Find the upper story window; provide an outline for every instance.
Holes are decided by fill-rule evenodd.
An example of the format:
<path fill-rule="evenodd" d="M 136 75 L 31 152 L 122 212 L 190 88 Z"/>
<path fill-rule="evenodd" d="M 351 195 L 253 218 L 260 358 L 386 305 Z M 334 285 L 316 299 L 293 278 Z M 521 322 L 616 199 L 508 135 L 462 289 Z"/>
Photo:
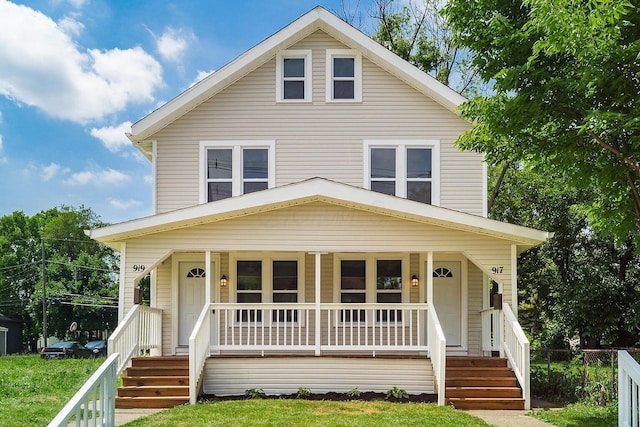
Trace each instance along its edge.
<path fill-rule="evenodd" d="M 312 63 L 311 50 L 286 50 L 276 55 L 276 102 L 310 102 L 312 99 Z"/>
<path fill-rule="evenodd" d="M 273 141 L 223 141 L 218 142 L 201 142 L 201 169 L 200 202 L 204 203 L 258 191 L 273 187 L 275 183 L 275 145 Z"/>
<path fill-rule="evenodd" d="M 362 89 L 362 62 L 360 53 L 354 50 L 342 49 L 328 49 L 326 52 L 326 98 L 327 102 L 339 102 L 343 101 L 360 102 Z"/>
<path fill-rule="evenodd" d="M 406 198 L 428 204 L 439 205 L 439 141 L 410 141 L 365 141 L 365 158 L 365 181 L 367 188 L 377 192 Z"/>

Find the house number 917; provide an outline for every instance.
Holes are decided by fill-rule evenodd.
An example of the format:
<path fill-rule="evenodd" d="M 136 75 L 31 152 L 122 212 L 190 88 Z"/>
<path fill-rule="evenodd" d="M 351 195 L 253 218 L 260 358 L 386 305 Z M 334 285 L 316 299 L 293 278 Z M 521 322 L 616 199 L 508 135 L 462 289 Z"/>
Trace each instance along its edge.
<path fill-rule="evenodd" d="M 133 266 L 133 270 L 136 272 L 141 272 L 145 271 L 146 267 L 145 265 L 135 264 Z"/>
<path fill-rule="evenodd" d="M 495 274 L 502 274 L 504 269 L 504 267 L 502 266 L 495 266 L 491 268 L 491 271 Z"/>

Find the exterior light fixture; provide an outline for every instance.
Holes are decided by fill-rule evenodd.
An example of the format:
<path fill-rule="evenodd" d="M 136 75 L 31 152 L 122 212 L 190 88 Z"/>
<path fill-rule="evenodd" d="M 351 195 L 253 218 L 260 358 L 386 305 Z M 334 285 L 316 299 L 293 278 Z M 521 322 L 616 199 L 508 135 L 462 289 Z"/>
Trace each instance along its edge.
<path fill-rule="evenodd" d="M 227 279 L 226 275 L 223 274 L 220 279 L 220 286 L 224 288 L 227 287 Z"/>
<path fill-rule="evenodd" d="M 413 274 L 411 278 L 411 286 L 414 287 L 418 287 L 419 283 L 419 279 L 417 275 Z"/>

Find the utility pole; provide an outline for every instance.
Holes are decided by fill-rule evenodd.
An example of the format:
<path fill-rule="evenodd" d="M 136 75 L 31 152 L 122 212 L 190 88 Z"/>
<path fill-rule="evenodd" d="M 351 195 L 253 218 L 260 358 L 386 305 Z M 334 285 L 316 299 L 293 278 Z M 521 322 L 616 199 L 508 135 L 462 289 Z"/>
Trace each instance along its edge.
<path fill-rule="evenodd" d="M 43 339 L 44 347 L 47 347 L 47 317 L 46 282 L 46 276 L 45 253 L 45 242 L 43 237 L 41 241 L 42 253 L 42 293 L 43 297 L 42 301 L 43 317 Z"/>

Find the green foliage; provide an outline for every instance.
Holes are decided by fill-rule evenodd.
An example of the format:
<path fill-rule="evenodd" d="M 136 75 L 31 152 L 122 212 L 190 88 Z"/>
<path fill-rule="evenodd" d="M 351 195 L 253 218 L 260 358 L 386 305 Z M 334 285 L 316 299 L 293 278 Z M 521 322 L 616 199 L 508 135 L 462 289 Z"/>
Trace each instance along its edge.
<path fill-rule="evenodd" d="M 397 399 L 408 399 L 409 397 L 408 393 L 404 390 L 400 389 L 396 386 L 395 386 L 390 389 L 386 391 L 386 398 L 388 399 L 392 398 Z"/>
<path fill-rule="evenodd" d="M 47 425 L 79 389 L 104 360 L 103 358 L 91 359 L 73 359 L 45 360 L 36 355 L 27 356 L 0 356 L 0 419 L 3 427 L 14 427 L 29 425 Z"/>
<path fill-rule="evenodd" d="M 577 403 L 558 410 L 541 410 L 535 411 L 531 414 L 537 418 L 559 427 L 581 427 L 585 426 L 594 427 L 609 427 L 617 425 L 617 405 L 611 405 L 604 407 L 581 403 Z"/>
<path fill-rule="evenodd" d="M 45 274 L 47 297 L 48 334 L 63 339 L 69 337 L 68 329 L 71 322 L 76 321 L 81 331 L 112 329 L 116 326 L 118 283 L 117 276 L 113 272 L 117 270 L 118 256 L 114 251 L 92 240 L 83 231 L 104 225 L 89 208 L 72 208 L 63 206 L 43 211 L 30 217 L 21 212 L 15 212 L 0 218 L 0 269 L 3 273 L 0 277 L 0 312 L 6 316 L 23 318 L 24 324 L 23 334 L 25 345 L 35 352 L 36 341 L 42 330 L 42 245 L 44 241 Z"/>
<path fill-rule="evenodd" d="M 640 25 L 640 10 L 637 0 L 579 1 L 557 0 L 451 0 L 444 9 L 458 43 L 472 52 L 473 61 L 485 81 L 495 83 L 493 96 L 477 97 L 462 105 L 462 115 L 477 124 L 457 141 L 460 147 L 485 153 L 490 164 L 525 162 L 548 176 L 562 177 L 569 188 L 586 189 L 587 195 L 578 206 L 589 216 L 591 225 L 624 243 L 630 235 L 640 242 L 640 120 L 640 104 L 637 99 L 640 92 Z"/>
<path fill-rule="evenodd" d="M 347 392 L 347 396 L 351 399 L 358 399 L 361 395 L 361 391 L 356 387 L 351 389 Z"/>
<path fill-rule="evenodd" d="M 297 391 L 296 396 L 299 399 L 304 399 L 308 398 L 311 394 L 311 393 L 310 389 L 302 387 L 299 387 Z"/>
<path fill-rule="evenodd" d="M 250 399 L 262 399 L 266 398 L 266 394 L 263 389 L 253 388 L 252 388 L 245 390 L 244 395 L 244 396 Z"/>

